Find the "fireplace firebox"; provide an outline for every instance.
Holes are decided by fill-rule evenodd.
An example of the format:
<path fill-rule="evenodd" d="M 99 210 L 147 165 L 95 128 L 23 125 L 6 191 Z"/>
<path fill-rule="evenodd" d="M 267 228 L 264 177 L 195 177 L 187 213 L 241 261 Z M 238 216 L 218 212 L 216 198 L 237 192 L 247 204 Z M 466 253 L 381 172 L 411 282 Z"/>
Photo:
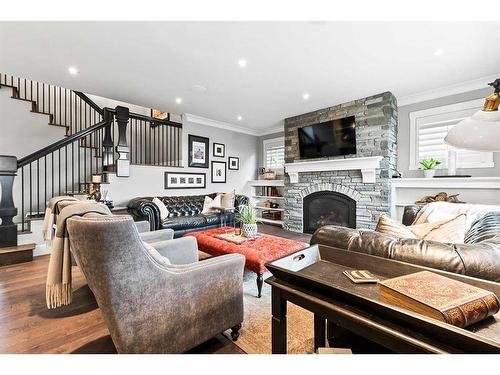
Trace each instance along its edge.
<path fill-rule="evenodd" d="M 307 195 L 303 200 L 303 229 L 304 233 L 313 233 L 322 226 L 329 225 L 338 225 L 352 228 L 356 228 L 356 201 L 344 194 L 332 191 L 320 191 Z"/>

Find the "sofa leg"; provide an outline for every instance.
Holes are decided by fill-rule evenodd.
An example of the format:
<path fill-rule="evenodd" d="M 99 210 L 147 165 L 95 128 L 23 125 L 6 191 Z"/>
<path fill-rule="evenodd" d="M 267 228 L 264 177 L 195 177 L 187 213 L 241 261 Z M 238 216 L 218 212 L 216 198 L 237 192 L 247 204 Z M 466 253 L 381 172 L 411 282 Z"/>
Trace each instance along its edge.
<path fill-rule="evenodd" d="M 233 341 L 237 341 L 238 337 L 239 339 L 240 334 L 239 330 L 241 329 L 242 325 L 241 323 L 231 328 L 231 337 Z"/>
<path fill-rule="evenodd" d="M 256 282 L 257 282 L 258 296 L 256 297 L 261 298 L 261 294 L 263 283 L 263 273 L 259 273 L 258 272 Z"/>

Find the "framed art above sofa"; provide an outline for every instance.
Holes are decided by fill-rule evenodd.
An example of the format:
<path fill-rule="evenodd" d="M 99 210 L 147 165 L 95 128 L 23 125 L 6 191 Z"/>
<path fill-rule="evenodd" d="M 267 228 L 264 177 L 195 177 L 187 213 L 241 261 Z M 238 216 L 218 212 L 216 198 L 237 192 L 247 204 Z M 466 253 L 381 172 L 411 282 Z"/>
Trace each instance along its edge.
<path fill-rule="evenodd" d="M 226 162 L 215 161 L 211 161 L 211 182 L 214 183 L 226 183 Z"/>
<path fill-rule="evenodd" d="M 209 138 L 188 134 L 188 167 L 209 168 Z"/>
<path fill-rule="evenodd" d="M 206 173 L 174 172 L 165 172 L 165 189 L 201 189 L 206 188 Z"/>

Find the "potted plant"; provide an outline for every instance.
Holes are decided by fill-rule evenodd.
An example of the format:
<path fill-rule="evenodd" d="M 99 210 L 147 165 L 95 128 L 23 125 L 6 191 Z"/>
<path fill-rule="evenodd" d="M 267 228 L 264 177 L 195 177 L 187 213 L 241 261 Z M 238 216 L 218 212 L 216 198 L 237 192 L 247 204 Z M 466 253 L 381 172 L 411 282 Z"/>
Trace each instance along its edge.
<path fill-rule="evenodd" d="M 442 163 L 438 160 L 432 158 L 430 159 L 423 159 L 419 162 L 421 165 L 424 172 L 424 176 L 427 178 L 431 178 L 434 177 L 435 173 L 435 168 Z"/>
<path fill-rule="evenodd" d="M 257 234 L 257 216 L 256 212 L 254 208 L 251 204 L 247 204 L 239 207 L 239 212 L 237 218 L 241 223 L 241 235 L 248 238 L 254 238 Z"/>

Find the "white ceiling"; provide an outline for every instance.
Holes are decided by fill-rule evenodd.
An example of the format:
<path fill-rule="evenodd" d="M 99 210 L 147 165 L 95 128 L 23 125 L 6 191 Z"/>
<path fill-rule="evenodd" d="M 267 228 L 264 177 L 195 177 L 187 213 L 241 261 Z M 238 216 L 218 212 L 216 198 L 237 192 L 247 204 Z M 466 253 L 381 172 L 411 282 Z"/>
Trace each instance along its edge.
<path fill-rule="evenodd" d="M 431 23 L 317 22 L 37 22 L 0 22 L 0 71 L 131 103 L 178 113 L 189 113 L 228 123 L 261 133 L 276 127 L 284 118 L 385 91 L 391 91 L 403 102 L 416 94 L 487 77 L 500 73 L 500 35 L 498 22 L 469 23 L 449 22 Z M 81 73 L 72 77 L 67 70 L 69 66 L 76 66 Z M 237 65 L 240 58 L 247 59 L 247 67 L 242 69 Z M 302 94 L 310 93 L 309 101 L 303 100 Z M 442 48 L 443 54 L 437 57 L 433 53 Z M 182 104 L 176 104 L 175 97 L 182 97 Z M 239 114 L 244 118 L 237 122 Z"/>

